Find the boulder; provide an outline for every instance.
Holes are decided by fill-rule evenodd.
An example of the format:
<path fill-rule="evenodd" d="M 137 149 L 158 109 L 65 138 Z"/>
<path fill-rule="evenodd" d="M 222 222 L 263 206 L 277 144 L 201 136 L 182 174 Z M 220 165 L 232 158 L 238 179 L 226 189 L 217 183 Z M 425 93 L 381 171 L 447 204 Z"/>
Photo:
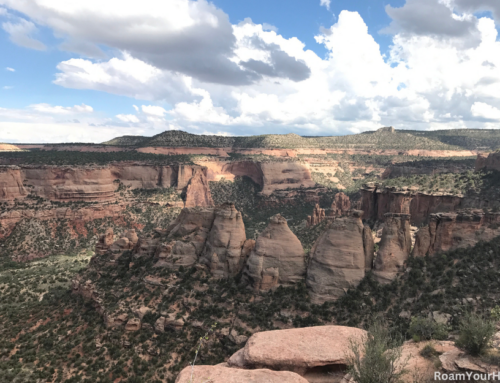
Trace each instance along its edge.
<path fill-rule="evenodd" d="M 378 253 L 374 263 L 374 275 L 380 283 L 388 283 L 394 279 L 402 270 L 405 262 L 408 258 L 411 250 L 410 216 L 408 214 L 388 213 L 385 216 L 385 222 L 383 230 Z"/>
<path fill-rule="evenodd" d="M 321 235 L 315 243 L 311 251 L 311 257 L 307 271 L 306 283 L 310 290 L 310 294 L 313 302 L 320 303 L 336 299 L 344 294 L 347 289 L 356 287 L 365 276 L 365 269 L 373 257 L 373 242 L 368 239 L 371 234 L 371 229 L 364 227 L 361 218 L 362 212 L 354 210 L 351 216 L 336 218 Z"/>
<path fill-rule="evenodd" d="M 344 192 L 340 192 L 335 195 L 334 200 L 331 206 L 331 212 L 332 216 L 340 216 L 347 215 L 351 208 L 351 202 L 348 196 L 343 193 Z"/>
<path fill-rule="evenodd" d="M 241 270 L 245 259 L 245 255 L 242 250 L 246 240 L 245 227 L 243 221 L 242 215 L 235 207 L 233 203 L 227 203 L 216 208 L 215 213 L 215 218 L 199 261 L 202 264 L 206 265 L 214 276 L 220 278 L 235 277 Z"/>
<path fill-rule="evenodd" d="M 193 175 L 189 182 L 188 182 L 186 190 L 185 207 L 193 207 L 197 206 L 204 207 L 210 207 L 214 206 L 214 203 L 211 194 L 208 182 L 206 176 L 206 168 L 196 168 Z"/>
<path fill-rule="evenodd" d="M 96 245 L 95 249 L 95 253 L 98 255 L 104 255 L 109 249 L 113 243 L 114 239 L 114 233 L 112 228 L 107 228 L 104 235 L 102 235 Z"/>
<path fill-rule="evenodd" d="M 292 372 L 284 371 L 273 371 L 266 369 L 246 370 L 230 368 L 222 366 L 196 366 L 193 368 L 189 366 L 180 372 L 175 382 L 178 383 L 203 383 L 207 382 L 214 383 L 298 383 L 309 383 L 304 378 Z"/>
<path fill-rule="evenodd" d="M 305 273 L 305 254 L 302 245 L 296 236 L 292 232 L 288 226 L 285 218 L 278 214 L 272 217 L 268 226 L 259 236 L 254 249 L 249 256 L 243 275 L 243 281 L 247 283 L 257 290 L 267 290 L 279 285 L 291 285 L 296 283 L 304 277 Z"/>
<path fill-rule="evenodd" d="M 292 371 L 305 376 L 322 368 L 326 371 L 330 368 L 346 368 L 346 355 L 348 355 L 350 341 L 362 341 L 366 336 L 366 331 L 355 328 L 340 326 L 318 326 L 314 327 L 260 332 L 251 336 L 244 347 L 243 352 L 239 351 L 230 358 L 228 364 L 236 366 L 244 366 L 248 368 L 267 368 L 280 371 Z"/>

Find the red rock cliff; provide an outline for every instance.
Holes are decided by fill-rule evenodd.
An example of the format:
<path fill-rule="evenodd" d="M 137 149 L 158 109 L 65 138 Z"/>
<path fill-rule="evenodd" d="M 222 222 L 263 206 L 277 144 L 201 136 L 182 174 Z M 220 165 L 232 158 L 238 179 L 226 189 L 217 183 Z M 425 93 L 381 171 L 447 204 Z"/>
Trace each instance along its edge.
<path fill-rule="evenodd" d="M 23 184 L 23 174 L 20 167 L 14 166 L 6 166 L 4 167 L 0 167 L 0 201 L 5 200 L 11 200 L 24 198 L 28 193 Z"/>

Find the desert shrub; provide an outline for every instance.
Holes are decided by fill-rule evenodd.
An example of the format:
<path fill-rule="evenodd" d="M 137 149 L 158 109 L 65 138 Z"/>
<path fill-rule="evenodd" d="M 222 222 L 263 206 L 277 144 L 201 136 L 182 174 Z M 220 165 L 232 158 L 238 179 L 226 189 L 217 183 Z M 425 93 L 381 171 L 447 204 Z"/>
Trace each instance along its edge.
<path fill-rule="evenodd" d="M 420 352 L 420 355 L 424 357 L 424 358 L 431 359 L 436 356 L 440 355 L 439 354 L 431 344 L 427 344 Z"/>
<path fill-rule="evenodd" d="M 412 338 L 416 341 L 435 339 L 440 340 L 446 339 L 448 335 L 448 327 L 444 324 L 440 324 L 436 322 L 431 318 L 417 317 L 412 317 L 409 329 L 409 333 Z"/>
<path fill-rule="evenodd" d="M 461 347 L 474 356 L 484 353 L 490 342 L 492 337 L 495 333 L 495 327 L 493 322 L 485 319 L 479 315 L 474 313 L 467 313 L 460 322 L 460 333 L 459 338 L 456 343 L 458 347 Z"/>
<path fill-rule="evenodd" d="M 370 328 L 363 342 L 355 341 L 351 340 L 347 360 L 349 372 L 356 383 L 397 383 L 403 381 L 403 376 L 408 373 L 405 368 L 407 361 L 401 359 L 401 340 L 391 335 L 386 326 L 380 322 L 375 322 Z"/>

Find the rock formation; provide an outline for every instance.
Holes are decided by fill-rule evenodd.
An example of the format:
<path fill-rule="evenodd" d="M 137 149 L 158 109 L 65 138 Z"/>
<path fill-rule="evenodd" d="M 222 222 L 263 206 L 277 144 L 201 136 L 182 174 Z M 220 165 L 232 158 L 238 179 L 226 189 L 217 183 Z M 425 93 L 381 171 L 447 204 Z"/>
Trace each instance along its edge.
<path fill-rule="evenodd" d="M 203 169 L 196 169 L 194 173 L 188 182 L 186 192 L 185 207 L 193 207 L 197 206 L 204 207 L 209 207 L 214 206 L 209 186 Z"/>
<path fill-rule="evenodd" d="M 351 203 L 349 197 L 342 192 L 340 192 L 335 195 L 334 200 L 331 207 L 331 212 L 332 216 L 342 216 L 347 214 L 351 208 Z"/>
<path fill-rule="evenodd" d="M 264 162 L 259 165 L 263 175 L 263 185 L 262 194 L 266 196 L 270 195 L 276 190 L 281 190 L 289 188 L 307 188 L 316 186 L 316 182 L 313 181 L 310 170 L 302 164 L 297 162 Z"/>
<path fill-rule="evenodd" d="M 307 271 L 307 277 L 306 281 L 313 302 L 318 303 L 335 299 L 343 295 L 347 289 L 356 287 L 365 275 L 365 269 L 370 267 L 373 257 L 374 246 L 370 228 L 362 224 L 361 217 L 362 211 L 353 211 L 353 215 L 335 219 L 318 239 L 311 250 L 311 257 Z"/>
<path fill-rule="evenodd" d="M 221 278 L 226 278 L 231 276 L 235 276 L 242 270 L 244 259 L 244 255 L 242 251 L 246 240 L 245 227 L 243 221 L 242 214 L 236 209 L 234 204 L 230 203 L 222 205 L 215 209 L 215 219 L 212 226 L 200 259 L 200 263 L 206 265 L 214 276 Z"/>
<path fill-rule="evenodd" d="M 134 249 L 138 242 L 138 237 L 135 229 L 130 229 L 119 239 L 112 244 L 109 248 L 109 252 L 111 253 L 111 259 L 115 260 L 120 257 L 123 253 L 125 251 Z M 97 250 L 96 253 L 97 255 Z"/>
<path fill-rule="evenodd" d="M 184 208 L 174 222 L 167 228 L 165 236 L 161 240 L 157 248 L 155 257 L 159 260 L 155 265 L 157 267 L 166 267 L 176 269 L 181 266 L 188 267 L 193 266 L 197 261 L 203 249 L 209 233 L 212 227 L 215 217 L 215 213 L 213 208 Z"/>
<path fill-rule="evenodd" d="M 309 382 L 311 375 L 316 375 L 319 370 L 323 371 L 326 378 L 330 369 L 334 371 L 346 370 L 346 356 L 349 350 L 350 341 L 362 341 L 366 335 L 366 331 L 355 328 L 340 326 L 319 326 L 315 327 L 268 331 L 256 333 L 250 337 L 244 348 L 232 355 L 227 363 L 230 367 L 251 369 L 256 368 L 265 368 L 280 371 L 292 371 L 304 377 Z"/>
<path fill-rule="evenodd" d="M 23 175 L 20 168 L 16 166 L 6 166 L 4 167 L 0 166 L 0 201 L 5 200 L 11 200 L 24 198 L 28 193 L 23 184 Z"/>
<path fill-rule="evenodd" d="M 224 383 L 285 383 L 308 383 L 306 379 L 295 373 L 286 371 L 272 371 L 267 369 L 247 370 L 226 367 L 217 365 L 215 366 L 195 366 L 192 371 L 190 367 L 185 367 L 181 372 L 174 383 L 189 383 L 193 382 L 192 378 L 197 382 Z"/>
<path fill-rule="evenodd" d="M 305 273 L 305 254 L 302 245 L 298 239 L 291 231 L 288 226 L 285 218 L 278 214 L 272 217 L 268 226 L 259 236 L 256 242 L 255 248 L 249 256 L 243 275 L 243 281 L 249 284 L 254 288 L 258 290 L 267 290 L 278 285 L 290 285 L 295 283 L 302 279 Z"/>
<path fill-rule="evenodd" d="M 112 228 L 107 228 L 104 235 L 101 236 L 95 248 L 95 253 L 98 255 L 104 255 L 109 249 L 113 243 L 114 241 L 114 233 Z"/>
<path fill-rule="evenodd" d="M 420 228 L 416 235 L 415 245 L 413 250 L 412 255 L 416 257 L 436 254 L 456 249 L 475 245 L 479 241 L 489 241 L 500 235 L 500 213 L 486 212 L 479 210 L 471 210 L 469 211 L 462 211 L 455 213 L 442 213 L 432 214 L 429 225 Z"/>
<path fill-rule="evenodd" d="M 410 219 L 409 215 L 405 214 L 387 213 L 385 216 L 385 222 L 380 243 L 378 252 L 374 264 L 374 274 L 380 283 L 387 283 L 393 280 L 398 273 L 402 271 L 402 267 L 409 256 L 411 248 Z"/>
<path fill-rule="evenodd" d="M 495 170 L 500 171 L 500 152 L 494 152 L 489 154 L 483 153 L 479 153 L 476 160 L 475 169 L 476 171 L 485 170 Z"/>
<path fill-rule="evenodd" d="M 309 227 L 317 225 L 322 222 L 325 218 L 325 210 L 321 208 L 320 208 L 319 204 L 316 204 L 312 215 L 307 217 L 307 227 Z"/>

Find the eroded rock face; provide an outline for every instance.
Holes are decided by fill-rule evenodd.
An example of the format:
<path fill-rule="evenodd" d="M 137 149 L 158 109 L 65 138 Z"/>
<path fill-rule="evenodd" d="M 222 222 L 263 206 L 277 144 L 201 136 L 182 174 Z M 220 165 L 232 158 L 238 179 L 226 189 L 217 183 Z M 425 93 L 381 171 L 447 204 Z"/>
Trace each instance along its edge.
<path fill-rule="evenodd" d="M 180 266 L 189 267 L 196 263 L 202 251 L 215 219 L 215 213 L 213 208 L 184 208 L 174 222 L 166 229 L 166 233 L 162 240 L 158 245 L 155 256 L 159 261 L 154 265 L 157 267 L 166 267 L 174 269 L 178 269 Z"/>
<path fill-rule="evenodd" d="M 322 222 L 325 218 L 326 217 L 324 209 L 320 208 L 319 204 L 316 204 L 312 215 L 307 217 L 307 226 L 309 227 L 317 225 Z"/>
<path fill-rule="evenodd" d="M 0 200 L 8 200 L 21 199 L 25 197 L 28 193 L 23 184 L 23 175 L 20 168 L 16 166 L 6 166 L 4 167 L 0 167 Z"/>
<path fill-rule="evenodd" d="M 351 203 L 349 197 L 342 192 L 340 192 L 335 195 L 334 200 L 331 207 L 332 211 L 331 211 L 333 216 L 340 216 L 347 215 L 351 208 Z"/>
<path fill-rule="evenodd" d="M 455 213 L 442 213 L 432 214 L 429 225 L 423 227 L 417 232 L 415 244 L 412 255 L 416 257 L 436 254 L 456 249 L 475 245 L 479 241 L 489 241 L 500 235 L 500 213 L 486 212 L 480 210 L 472 210 L 468 211 L 462 211 Z"/>
<path fill-rule="evenodd" d="M 111 258 L 115 260 L 120 257 L 123 253 L 125 251 L 134 249 L 138 242 L 138 237 L 135 229 L 130 229 L 120 238 L 116 241 L 110 246 L 109 251 L 111 254 Z"/>
<path fill-rule="evenodd" d="M 104 235 L 101 236 L 95 248 L 95 253 L 98 255 L 104 255 L 109 249 L 113 243 L 114 241 L 114 233 L 112 228 L 107 228 Z"/>
<path fill-rule="evenodd" d="M 304 165 L 297 162 L 265 162 L 259 164 L 263 175 L 263 185 L 262 194 L 267 196 L 272 194 L 276 190 L 281 190 L 289 188 L 293 189 L 303 187 L 307 188 L 316 186 L 316 183 L 312 179 L 310 170 Z"/>
<path fill-rule="evenodd" d="M 215 219 L 212 226 L 200 259 L 200 263 L 206 265 L 214 276 L 221 278 L 225 278 L 237 275 L 241 270 L 245 259 L 245 255 L 242 250 L 246 240 L 245 227 L 243 221 L 242 214 L 236 209 L 234 204 L 228 203 L 220 206 L 215 209 Z"/>
<path fill-rule="evenodd" d="M 214 203 L 211 194 L 209 186 L 205 173 L 204 169 L 196 169 L 193 175 L 189 181 L 187 186 L 186 193 L 185 207 L 193 207 L 197 206 L 204 207 L 210 207 L 214 206 Z"/>
<path fill-rule="evenodd" d="M 366 331 L 355 328 L 340 326 L 318 326 L 314 327 L 269 331 L 256 333 L 249 338 L 243 350 L 239 351 L 230 358 L 228 364 L 236 363 L 245 368 L 267 368 L 280 371 L 292 371 L 306 377 L 315 368 L 329 366 L 346 367 L 346 355 L 348 354 L 350 341 L 362 341 L 366 335 Z"/>
<path fill-rule="evenodd" d="M 258 290 L 266 290 L 279 285 L 290 285 L 298 282 L 305 276 L 305 254 L 302 245 L 298 239 L 291 231 L 288 226 L 285 218 L 278 214 L 272 217 L 269 224 L 265 230 L 261 233 L 256 242 L 255 248 L 249 256 L 243 275 L 243 281 L 249 284 L 254 288 Z"/>
<path fill-rule="evenodd" d="M 222 366 L 194 366 L 193 372 L 190 366 L 181 371 L 175 382 L 178 383 L 191 383 L 192 373 L 194 382 L 228 383 L 255 383 L 259 382 L 266 383 L 307 383 L 307 380 L 294 373 L 286 371 L 272 371 L 267 369 L 247 370 L 229 368 Z"/>
<path fill-rule="evenodd" d="M 373 256 L 374 247 L 370 228 L 363 226 L 361 219 L 362 211 L 354 211 L 353 215 L 335 219 L 318 239 L 311 250 L 311 257 L 307 271 L 306 283 L 310 290 L 310 294 L 313 302 L 318 303 L 334 300 L 343 295 L 347 289 L 356 287 L 365 276 L 365 268 L 370 267 Z"/>
<path fill-rule="evenodd" d="M 410 218 L 408 214 L 399 214 L 387 213 L 385 216 L 385 222 L 380 243 L 379 248 L 374 264 L 374 274 L 380 283 L 388 283 L 393 280 L 402 269 L 405 262 L 409 257 L 411 246 Z"/>
<path fill-rule="evenodd" d="M 495 170 L 500 171 L 500 153 L 496 152 L 492 152 L 494 153 L 485 154 L 487 153 L 482 153 L 478 154 L 478 156 L 476 160 L 475 169 L 476 171 L 483 170 Z"/>

